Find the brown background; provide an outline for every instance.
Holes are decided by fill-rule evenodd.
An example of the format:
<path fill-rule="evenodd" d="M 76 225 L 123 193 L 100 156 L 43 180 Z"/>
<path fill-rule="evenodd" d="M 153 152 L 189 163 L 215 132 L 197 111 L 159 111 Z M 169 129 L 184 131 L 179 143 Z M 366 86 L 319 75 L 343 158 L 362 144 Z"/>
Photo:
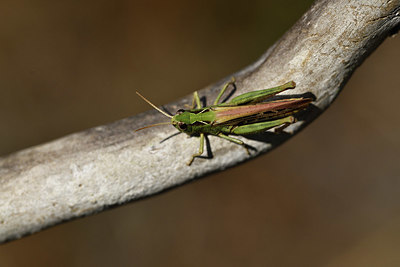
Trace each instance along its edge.
<path fill-rule="evenodd" d="M 60 225 L 31 236 L 0 246 L 0 266 L 121 266 L 131 264 L 138 266 L 390 266 L 400 265 L 400 138 L 398 102 L 400 89 L 399 81 L 400 39 L 396 37 L 387 40 L 356 72 L 332 107 L 300 134 L 271 153 L 239 166 L 147 199 L 82 219 Z M 97 125 L 108 123 L 150 109 L 133 93 L 138 89 L 156 104 L 166 103 L 203 87 L 251 63 L 282 35 L 307 9 L 312 1 L 226 1 L 175 0 L 171 1 L 54 1 L 2 0 L 0 6 L 0 151 L 2 155 Z"/>

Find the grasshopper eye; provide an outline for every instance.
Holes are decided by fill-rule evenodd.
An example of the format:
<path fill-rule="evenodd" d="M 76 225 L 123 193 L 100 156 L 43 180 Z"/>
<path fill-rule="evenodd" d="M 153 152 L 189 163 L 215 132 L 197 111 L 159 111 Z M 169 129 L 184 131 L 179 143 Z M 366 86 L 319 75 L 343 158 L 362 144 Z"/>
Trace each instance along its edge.
<path fill-rule="evenodd" d="M 181 130 L 186 130 L 187 128 L 187 124 L 182 122 L 181 121 L 178 125 Z"/>
<path fill-rule="evenodd" d="M 184 109 L 180 109 L 175 113 L 178 115 L 182 114 L 182 113 L 186 111 Z"/>

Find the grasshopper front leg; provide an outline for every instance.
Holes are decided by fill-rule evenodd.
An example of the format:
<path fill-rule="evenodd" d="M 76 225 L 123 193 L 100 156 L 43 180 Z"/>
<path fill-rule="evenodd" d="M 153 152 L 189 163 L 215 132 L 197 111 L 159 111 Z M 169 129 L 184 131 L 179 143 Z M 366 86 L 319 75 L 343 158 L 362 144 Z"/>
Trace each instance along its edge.
<path fill-rule="evenodd" d="M 194 104 L 196 103 L 198 109 L 202 108 L 199 96 L 198 95 L 197 91 L 195 91 L 193 95 L 193 101 L 192 105 L 194 109 Z"/>
<path fill-rule="evenodd" d="M 189 166 L 190 166 L 195 158 L 196 157 L 201 156 L 203 154 L 204 148 L 204 133 L 201 133 L 200 136 L 200 145 L 198 153 L 194 154 L 193 154 L 191 158 L 187 164 Z"/>
<path fill-rule="evenodd" d="M 204 150 L 204 140 L 205 136 L 204 133 L 201 133 L 200 136 L 200 144 L 198 153 L 192 155 L 191 159 L 187 163 L 188 166 L 190 166 L 196 157 L 200 156 L 203 154 Z M 197 91 L 196 90 L 193 94 L 193 98 L 192 103 L 193 109 L 195 105 L 196 102 L 196 104 L 198 109 L 202 108 L 199 96 L 198 95 Z"/>
<path fill-rule="evenodd" d="M 201 107 L 200 99 L 198 95 L 198 93 L 196 90 L 193 94 L 192 103 L 190 106 L 187 104 L 185 104 L 185 107 L 190 109 L 190 110 L 195 108 L 197 106 L 198 109 L 202 108 Z"/>

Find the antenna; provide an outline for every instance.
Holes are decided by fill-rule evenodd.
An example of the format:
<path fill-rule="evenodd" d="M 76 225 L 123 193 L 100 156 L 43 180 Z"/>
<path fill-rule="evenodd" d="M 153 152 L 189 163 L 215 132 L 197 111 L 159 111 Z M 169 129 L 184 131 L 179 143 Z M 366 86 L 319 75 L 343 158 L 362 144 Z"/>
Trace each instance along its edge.
<path fill-rule="evenodd" d="M 136 94 L 138 95 L 145 101 L 155 109 L 166 116 L 170 118 L 174 117 L 170 115 L 160 109 L 152 103 L 138 92 L 136 90 Z"/>
<path fill-rule="evenodd" d="M 156 126 L 163 125 L 172 124 L 169 122 L 164 122 L 162 123 L 158 123 L 150 125 L 134 130 L 134 132 L 135 132 L 148 128 Z"/>

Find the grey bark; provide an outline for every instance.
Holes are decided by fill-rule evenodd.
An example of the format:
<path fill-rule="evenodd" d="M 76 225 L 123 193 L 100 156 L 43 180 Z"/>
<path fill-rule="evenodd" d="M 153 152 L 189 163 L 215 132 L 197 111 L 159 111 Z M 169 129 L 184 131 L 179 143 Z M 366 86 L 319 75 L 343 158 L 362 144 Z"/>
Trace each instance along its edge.
<path fill-rule="evenodd" d="M 169 137 L 177 132 L 173 127 L 167 126 L 134 133 L 134 129 L 150 124 L 165 121 L 165 117 L 155 111 L 150 111 L 106 125 L 73 134 L 51 142 L 20 151 L 0 159 L 0 242 L 11 240 L 70 219 L 98 212 L 110 206 L 145 197 L 205 175 L 240 163 L 270 150 L 291 137 L 330 105 L 355 69 L 384 39 L 397 31 L 400 24 L 400 0 L 320 0 L 315 3 L 289 31 L 254 64 L 234 74 L 237 80 L 237 94 L 252 90 L 271 87 L 294 79 L 298 86 L 287 94 L 312 93 L 316 98 L 312 108 L 303 116 L 303 120 L 285 129 L 286 134 L 276 135 L 269 134 L 243 139 L 254 148 L 250 157 L 241 146 L 210 136 L 213 159 L 196 158 L 191 168 L 185 164 L 189 158 L 198 148 L 198 138 Z M 199 96 L 205 96 L 209 105 L 228 78 L 201 91 Z M 174 111 L 191 101 L 191 95 L 163 107 L 170 111 Z"/>

